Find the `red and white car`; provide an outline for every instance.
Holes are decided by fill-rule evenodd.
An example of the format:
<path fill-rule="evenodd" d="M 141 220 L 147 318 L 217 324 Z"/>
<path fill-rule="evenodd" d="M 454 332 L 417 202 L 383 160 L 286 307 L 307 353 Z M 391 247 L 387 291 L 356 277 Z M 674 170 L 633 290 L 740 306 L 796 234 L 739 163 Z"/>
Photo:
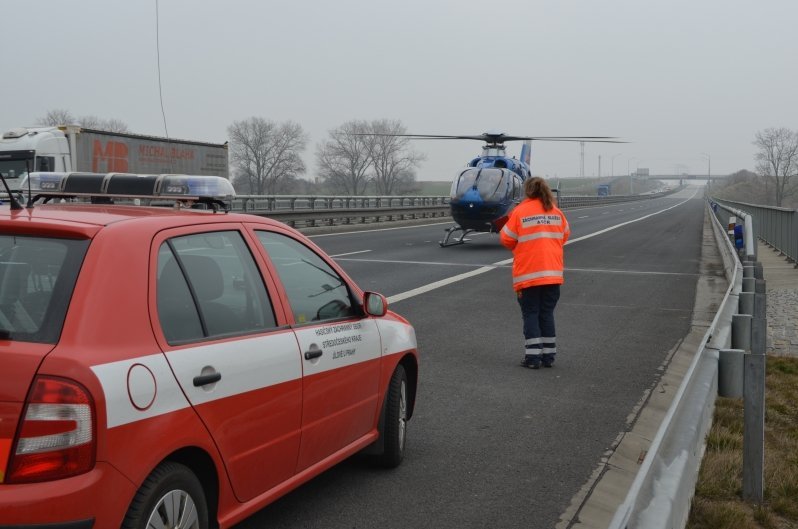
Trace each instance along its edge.
<path fill-rule="evenodd" d="M 414 409 L 418 371 L 418 355 L 414 330 L 406 320 L 388 310 L 383 295 L 361 291 L 332 259 L 300 233 L 278 222 L 256 216 L 187 208 L 186 204 L 217 201 L 234 194 L 228 181 L 216 177 L 151 176 L 36 173 L 31 175 L 31 194 L 42 196 L 30 207 L 0 206 L 0 527 L 62 528 L 229 527 L 338 462 L 365 448 L 386 467 L 400 464 L 405 450 L 406 424 Z M 133 199 L 156 203 L 167 198 L 183 207 L 123 205 Z"/>

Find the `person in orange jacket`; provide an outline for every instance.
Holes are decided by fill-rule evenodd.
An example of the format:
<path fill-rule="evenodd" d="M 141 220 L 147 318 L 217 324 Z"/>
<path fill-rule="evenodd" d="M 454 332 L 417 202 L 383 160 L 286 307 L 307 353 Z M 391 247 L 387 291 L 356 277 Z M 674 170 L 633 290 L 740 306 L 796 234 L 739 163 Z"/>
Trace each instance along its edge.
<path fill-rule="evenodd" d="M 554 310 L 560 296 L 560 286 L 563 282 L 563 248 L 570 234 L 569 224 L 563 212 L 556 207 L 551 189 L 543 178 L 535 177 L 526 180 L 524 184 L 525 199 L 512 211 L 508 220 L 500 233 L 501 243 L 513 252 L 514 257 L 512 270 L 513 284 L 522 313 L 525 344 L 523 366 L 538 370 L 539 366 L 552 367 L 556 353 L 556 340 Z"/>

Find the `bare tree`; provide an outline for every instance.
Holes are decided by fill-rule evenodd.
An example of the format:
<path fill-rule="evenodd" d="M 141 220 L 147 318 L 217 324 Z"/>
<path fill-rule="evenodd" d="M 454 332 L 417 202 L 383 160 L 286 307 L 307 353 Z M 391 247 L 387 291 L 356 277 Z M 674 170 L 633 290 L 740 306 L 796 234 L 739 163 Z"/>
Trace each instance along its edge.
<path fill-rule="evenodd" d="M 374 134 L 371 138 L 370 152 L 377 195 L 389 195 L 409 192 L 413 187 L 415 180 L 415 170 L 425 158 L 425 156 L 410 149 L 408 139 L 397 135 L 406 133 L 406 129 L 398 120 L 373 120 L 368 128 Z"/>
<path fill-rule="evenodd" d="M 102 119 L 92 115 L 83 116 L 77 119 L 67 110 L 59 109 L 49 110 L 43 118 L 38 119 L 36 123 L 43 126 L 59 126 L 76 124 L 86 128 L 111 132 L 125 133 L 129 132 L 128 126 L 120 120 L 116 119 Z"/>
<path fill-rule="evenodd" d="M 274 194 L 280 192 L 285 184 L 297 178 L 307 170 L 300 156 L 307 143 L 307 136 L 300 125 L 290 121 L 280 124 L 258 117 L 253 117 L 243 121 L 235 122 L 228 127 L 231 161 L 235 171 L 234 184 L 239 191 L 252 194 Z"/>
<path fill-rule="evenodd" d="M 85 128 L 120 133 L 125 133 L 129 132 L 128 126 L 120 120 L 111 118 L 112 119 L 102 119 L 92 115 L 81 116 L 77 121 L 80 126 Z"/>
<path fill-rule="evenodd" d="M 784 200 L 798 192 L 798 150 L 798 132 L 785 128 L 770 128 L 757 132 L 753 143 L 758 149 L 755 159 L 757 160 L 757 170 L 774 189 L 775 206 L 781 207 Z"/>
<path fill-rule="evenodd" d="M 316 155 L 319 176 L 333 192 L 351 195 L 364 195 L 367 186 L 372 177 L 369 172 L 371 165 L 371 145 L 373 140 L 372 136 L 359 135 L 370 132 L 367 122 L 354 120 L 345 123 L 332 131 L 328 140 L 318 145 Z"/>
<path fill-rule="evenodd" d="M 124 133 L 128 133 L 129 129 L 126 123 L 114 118 L 110 118 L 102 121 L 102 129 L 111 132 Z"/>
<path fill-rule="evenodd" d="M 60 109 L 53 109 L 48 111 L 44 117 L 40 118 L 35 123 L 42 126 L 59 126 L 71 124 L 75 124 L 76 122 L 75 118 L 68 110 Z"/>

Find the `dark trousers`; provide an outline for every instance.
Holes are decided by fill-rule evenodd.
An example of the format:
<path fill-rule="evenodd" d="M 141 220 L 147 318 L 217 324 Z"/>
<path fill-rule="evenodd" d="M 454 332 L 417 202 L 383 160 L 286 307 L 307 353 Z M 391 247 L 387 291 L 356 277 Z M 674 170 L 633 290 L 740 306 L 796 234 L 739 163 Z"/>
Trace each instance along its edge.
<path fill-rule="evenodd" d="M 527 357 L 538 358 L 542 355 L 544 360 L 551 359 L 556 352 L 556 339 L 554 311 L 560 296 L 560 284 L 529 287 L 518 292 L 518 301 L 521 308 L 525 341 L 525 353 Z"/>

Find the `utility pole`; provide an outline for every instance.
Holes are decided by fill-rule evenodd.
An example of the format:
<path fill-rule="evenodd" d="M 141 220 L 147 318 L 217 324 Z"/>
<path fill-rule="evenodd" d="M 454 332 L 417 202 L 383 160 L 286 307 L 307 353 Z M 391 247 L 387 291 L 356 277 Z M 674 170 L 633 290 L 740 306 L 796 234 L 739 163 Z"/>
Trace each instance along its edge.
<path fill-rule="evenodd" d="M 580 177 L 584 178 L 584 141 L 580 141 Z"/>
<path fill-rule="evenodd" d="M 709 154 L 705 153 L 701 153 L 702 156 L 706 156 L 708 163 L 708 176 L 707 174 L 708 180 L 708 185 L 711 190 L 712 179 L 711 176 L 711 157 Z"/>
<path fill-rule="evenodd" d="M 599 180 L 601 177 L 601 155 L 598 155 L 598 174 Z"/>

